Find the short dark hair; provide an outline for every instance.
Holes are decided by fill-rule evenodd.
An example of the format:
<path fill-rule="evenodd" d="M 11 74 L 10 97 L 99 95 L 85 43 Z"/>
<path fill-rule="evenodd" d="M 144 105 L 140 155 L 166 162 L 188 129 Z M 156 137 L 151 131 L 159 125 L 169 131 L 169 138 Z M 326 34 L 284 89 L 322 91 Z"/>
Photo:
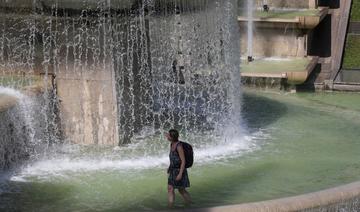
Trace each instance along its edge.
<path fill-rule="evenodd" d="M 179 136 L 179 132 L 175 129 L 171 129 L 170 131 L 169 129 L 169 134 L 171 138 L 175 141 L 178 141 Z"/>

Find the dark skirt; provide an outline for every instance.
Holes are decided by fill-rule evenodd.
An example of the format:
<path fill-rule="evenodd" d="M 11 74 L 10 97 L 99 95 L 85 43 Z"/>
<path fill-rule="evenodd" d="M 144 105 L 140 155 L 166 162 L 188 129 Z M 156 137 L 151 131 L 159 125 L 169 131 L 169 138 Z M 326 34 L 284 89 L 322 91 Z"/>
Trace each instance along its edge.
<path fill-rule="evenodd" d="M 182 176 L 181 180 L 177 181 L 176 182 L 176 178 L 179 173 L 180 169 L 170 169 L 169 172 L 168 181 L 168 185 L 174 186 L 172 187 L 176 189 L 183 188 L 191 187 L 190 186 L 190 182 L 188 176 L 187 170 L 185 169 Z"/>

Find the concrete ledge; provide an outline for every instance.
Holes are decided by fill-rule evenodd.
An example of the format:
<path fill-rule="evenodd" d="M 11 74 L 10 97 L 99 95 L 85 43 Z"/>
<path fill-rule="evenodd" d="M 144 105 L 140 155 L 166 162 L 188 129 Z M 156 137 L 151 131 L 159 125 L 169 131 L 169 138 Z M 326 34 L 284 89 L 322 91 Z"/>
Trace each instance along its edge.
<path fill-rule="evenodd" d="M 241 73 L 241 77 L 255 77 L 272 78 L 287 78 L 287 77 L 286 73 L 251 73 L 247 72 L 249 73 Z"/>
<path fill-rule="evenodd" d="M 332 90 L 337 91 L 345 91 L 356 92 L 360 92 L 360 83 L 334 83 L 332 86 Z"/>
<path fill-rule="evenodd" d="M 262 28 L 288 28 L 309 29 L 314 29 L 325 17 L 328 13 L 329 9 L 326 7 L 319 7 L 316 15 L 302 16 L 297 16 L 293 18 L 270 17 L 255 17 L 253 20 L 255 24 L 255 27 Z M 245 26 L 248 21 L 248 18 L 243 16 L 239 16 L 237 20 L 241 23 L 240 24 Z"/>
<path fill-rule="evenodd" d="M 311 61 L 310 62 L 307 66 L 305 70 L 300 72 L 286 72 L 287 77 L 288 79 L 288 83 L 291 84 L 297 85 L 302 84 L 305 82 L 318 63 L 318 57 L 312 57 Z"/>
<path fill-rule="evenodd" d="M 281 72 L 277 72 L 275 71 L 271 73 L 265 72 L 247 72 L 241 73 L 241 77 L 262 78 L 278 78 L 287 79 L 287 84 L 298 85 L 304 83 L 307 79 L 308 77 L 314 69 L 318 62 L 319 58 L 317 57 L 308 57 L 311 58 L 310 63 L 306 66 L 305 70 L 289 70 Z"/>
<path fill-rule="evenodd" d="M 246 212 L 279 212 L 300 211 L 321 208 L 321 211 L 329 211 L 325 208 L 332 207 L 335 205 L 340 205 L 350 201 L 350 202 L 360 197 L 360 181 L 337 187 L 321 191 L 297 196 L 273 200 L 252 203 L 235 205 L 223 206 L 210 208 L 194 209 L 190 211 L 201 212 L 205 211 L 210 212 L 233 212 L 237 211 Z"/>

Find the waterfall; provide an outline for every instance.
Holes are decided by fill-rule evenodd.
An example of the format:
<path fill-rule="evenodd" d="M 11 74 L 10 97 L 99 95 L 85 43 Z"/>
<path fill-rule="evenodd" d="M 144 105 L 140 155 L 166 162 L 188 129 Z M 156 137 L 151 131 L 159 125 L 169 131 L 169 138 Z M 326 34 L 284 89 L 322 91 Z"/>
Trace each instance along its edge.
<path fill-rule="evenodd" d="M 31 76 L 41 74 L 44 84 L 52 83 L 54 87 L 50 90 L 46 85 L 43 94 L 44 103 L 41 107 L 44 123 L 41 127 L 48 129 L 43 139 L 47 145 L 58 139 L 55 135 L 62 131 L 66 139 L 73 143 L 113 144 L 118 139 L 120 144 L 131 143 L 134 137 L 142 134 L 157 135 L 164 130 L 177 127 L 183 135 L 201 134 L 226 140 L 229 133 L 234 135 L 240 131 L 240 101 L 239 44 L 236 0 L 174 0 L 170 1 L 154 0 L 128 1 L 123 5 L 115 1 L 99 0 L 88 5 L 77 2 L 72 7 L 64 1 L 43 1 L 41 5 L 35 0 L 29 13 L 23 13 L 7 15 L 1 22 L 2 28 L 0 32 L 0 68 L 3 73 L 15 75 L 23 74 L 26 80 L 31 81 Z M 56 111 L 60 113 L 60 117 L 47 115 Z M 61 128 L 56 127 L 60 120 Z"/>
<path fill-rule="evenodd" d="M 21 162 L 27 160 L 36 153 L 35 150 L 38 143 L 36 140 L 37 138 L 35 126 L 36 120 L 33 120 L 34 116 L 34 103 L 32 99 L 16 90 L 15 89 L 0 87 L 0 98 L 2 99 L 1 104 L 6 105 L 0 112 L 1 121 L 0 122 L 0 133 L 2 138 L 0 144 L 0 170 L 11 168 Z M 5 101 L 11 102 L 11 104 L 4 104 Z"/>
<path fill-rule="evenodd" d="M 117 77 L 118 97 L 121 126 L 119 130 L 122 140 L 126 140 L 134 134 L 141 133 L 142 129 L 150 127 L 155 132 L 177 127 L 183 134 L 196 134 L 210 132 L 211 136 L 218 135 L 222 137 L 227 127 L 236 119 L 240 119 L 240 113 L 233 113 L 235 107 L 239 109 L 240 90 L 232 86 L 239 86 L 239 58 L 239 40 L 236 22 L 236 1 L 211 1 L 195 1 L 191 3 L 184 1 L 173 1 L 172 5 L 162 1 L 148 1 L 139 8 L 139 15 L 131 20 L 128 33 L 126 34 L 128 42 L 123 45 L 128 47 L 124 56 L 119 53 L 115 63 L 119 67 L 130 59 L 130 67 L 116 70 Z M 119 42 L 126 39 L 120 37 Z M 113 51 L 122 50 L 118 48 Z"/>
<path fill-rule="evenodd" d="M 247 39 L 248 43 L 247 46 L 248 60 L 251 61 L 253 56 L 253 27 L 254 29 L 253 23 L 253 19 L 254 5 L 253 0 L 247 0 L 247 14 L 248 18 L 247 27 Z"/>

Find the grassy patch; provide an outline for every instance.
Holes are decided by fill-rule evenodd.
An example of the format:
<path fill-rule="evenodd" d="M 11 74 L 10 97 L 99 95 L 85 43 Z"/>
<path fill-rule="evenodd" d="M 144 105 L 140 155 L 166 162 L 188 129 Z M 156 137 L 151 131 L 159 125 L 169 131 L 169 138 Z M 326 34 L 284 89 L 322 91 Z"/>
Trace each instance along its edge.
<path fill-rule="evenodd" d="M 354 0 L 352 4 L 351 16 L 351 20 L 354 21 L 360 21 L 360 1 L 358 0 Z"/>
<path fill-rule="evenodd" d="M 360 56 L 359 58 L 360 52 L 360 35 L 348 35 L 345 49 L 345 53 L 343 63 L 343 69 L 359 69 L 360 67 Z"/>

